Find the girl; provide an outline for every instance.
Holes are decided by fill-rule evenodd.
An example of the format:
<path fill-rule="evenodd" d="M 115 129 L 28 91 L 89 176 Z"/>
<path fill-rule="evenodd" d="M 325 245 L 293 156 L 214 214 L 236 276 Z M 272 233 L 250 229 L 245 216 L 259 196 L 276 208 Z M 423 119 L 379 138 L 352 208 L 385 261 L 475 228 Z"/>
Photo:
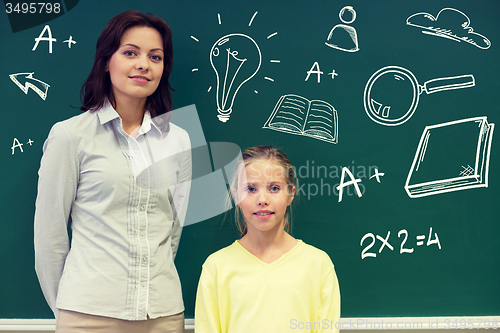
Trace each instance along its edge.
<path fill-rule="evenodd" d="M 183 304 L 180 283 L 174 263 L 186 210 L 191 171 L 190 140 L 185 131 L 169 122 L 170 110 L 169 76 L 172 65 L 172 49 L 171 32 L 167 24 L 160 18 L 135 11 L 127 11 L 115 17 L 106 25 L 97 42 L 94 66 L 82 88 L 83 104 L 81 108 L 85 113 L 54 125 L 45 144 L 40 168 L 35 218 L 35 247 L 36 271 L 46 300 L 57 318 L 56 332 L 184 332 Z M 71 244 L 66 227 L 70 218 L 72 235 Z"/>
<path fill-rule="evenodd" d="M 209 256 L 203 266 L 197 293 L 195 313 L 195 329 L 196 333 L 235 332 L 257 332 L 262 333 L 301 332 L 336 332 L 335 324 L 340 320 L 340 293 L 334 266 L 326 253 L 292 237 L 288 232 L 290 224 L 288 211 L 295 194 L 295 183 L 294 170 L 286 155 L 279 150 L 269 146 L 257 146 L 246 150 L 238 164 L 231 188 L 236 204 L 236 220 L 241 232 L 241 239 Z"/>

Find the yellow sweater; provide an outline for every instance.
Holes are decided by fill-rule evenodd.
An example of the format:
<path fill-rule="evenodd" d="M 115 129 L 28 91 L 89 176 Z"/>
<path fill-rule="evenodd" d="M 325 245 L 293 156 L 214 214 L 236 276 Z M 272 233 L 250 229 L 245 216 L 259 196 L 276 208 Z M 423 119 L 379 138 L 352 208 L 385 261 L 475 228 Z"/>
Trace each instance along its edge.
<path fill-rule="evenodd" d="M 197 292 L 195 312 L 195 333 L 270 333 L 293 332 L 299 333 L 312 332 L 338 332 L 338 323 L 340 316 L 340 292 L 334 267 L 328 255 L 324 252 L 299 240 L 294 247 L 280 258 L 270 264 L 265 263 L 249 252 L 237 241 L 209 256 L 203 266 Z"/>

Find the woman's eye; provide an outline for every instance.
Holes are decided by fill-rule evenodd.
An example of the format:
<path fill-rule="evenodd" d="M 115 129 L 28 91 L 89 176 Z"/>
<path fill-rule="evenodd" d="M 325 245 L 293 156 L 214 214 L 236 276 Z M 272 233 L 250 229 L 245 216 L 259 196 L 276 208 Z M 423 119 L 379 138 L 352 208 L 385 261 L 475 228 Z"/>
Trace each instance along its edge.
<path fill-rule="evenodd" d="M 162 57 L 157 55 L 153 55 L 152 57 L 151 55 L 151 59 L 155 61 L 162 61 Z"/>
<path fill-rule="evenodd" d="M 124 55 L 129 56 L 134 56 L 135 54 L 135 52 L 131 51 L 126 51 L 125 50 Z"/>

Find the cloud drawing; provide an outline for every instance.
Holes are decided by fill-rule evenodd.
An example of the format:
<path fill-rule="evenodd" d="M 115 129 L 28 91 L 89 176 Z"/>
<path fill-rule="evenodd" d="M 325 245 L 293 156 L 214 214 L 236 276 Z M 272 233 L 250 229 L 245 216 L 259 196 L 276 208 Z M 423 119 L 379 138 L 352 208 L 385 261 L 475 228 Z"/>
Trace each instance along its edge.
<path fill-rule="evenodd" d="M 480 34 L 476 33 L 470 24 L 470 19 L 465 14 L 458 10 L 451 8 L 444 8 L 435 17 L 428 13 L 418 13 L 408 17 L 406 24 L 424 29 L 422 32 L 428 34 L 451 39 L 457 41 L 463 41 L 473 45 L 481 49 L 487 49 L 490 47 L 491 43 L 486 37 Z"/>

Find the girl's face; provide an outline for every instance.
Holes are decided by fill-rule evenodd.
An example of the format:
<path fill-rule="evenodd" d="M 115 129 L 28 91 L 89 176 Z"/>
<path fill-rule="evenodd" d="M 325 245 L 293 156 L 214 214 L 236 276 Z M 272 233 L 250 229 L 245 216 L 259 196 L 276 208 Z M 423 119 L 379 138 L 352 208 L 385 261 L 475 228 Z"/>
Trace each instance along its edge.
<path fill-rule="evenodd" d="M 160 33 L 154 28 L 137 26 L 127 29 L 121 37 L 120 45 L 116 52 L 112 55 L 107 65 L 107 70 L 110 75 L 112 86 L 112 90 L 117 103 L 131 103 L 139 101 L 145 101 L 147 97 L 154 93 L 158 86 L 163 73 L 163 42 Z"/>
<path fill-rule="evenodd" d="M 270 160 L 262 160 L 250 164 L 245 167 L 246 179 L 244 174 L 238 185 L 239 192 L 237 196 L 241 200 L 239 206 L 246 220 L 248 233 L 253 233 L 283 230 L 284 226 L 284 217 L 287 208 L 291 203 L 293 199 L 295 191 L 295 187 L 288 186 L 286 179 L 286 170 L 275 162 Z"/>

